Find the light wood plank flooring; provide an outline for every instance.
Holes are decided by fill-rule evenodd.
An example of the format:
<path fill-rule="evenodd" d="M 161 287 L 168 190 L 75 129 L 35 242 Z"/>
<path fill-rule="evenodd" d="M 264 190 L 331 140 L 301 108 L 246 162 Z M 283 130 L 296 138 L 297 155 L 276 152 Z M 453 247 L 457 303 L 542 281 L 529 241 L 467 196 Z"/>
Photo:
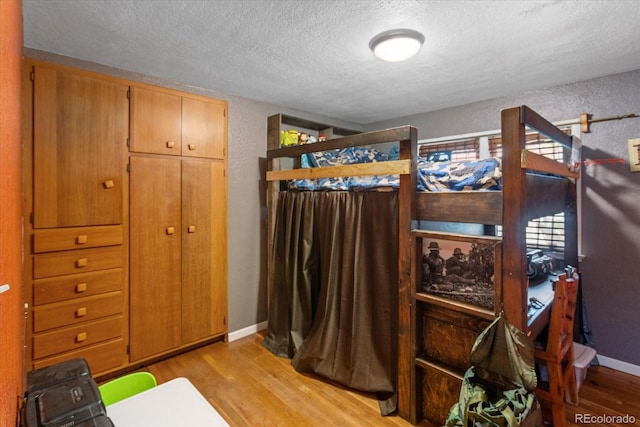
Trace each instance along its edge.
<path fill-rule="evenodd" d="M 374 395 L 352 391 L 313 375 L 301 374 L 294 370 L 288 359 L 276 357 L 261 345 L 263 334 L 259 333 L 230 343 L 218 342 L 148 366 L 144 368 L 155 375 L 160 384 L 176 377 L 186 377 L 196 386 L 231 426 L 410 426 L 411 424 L 394 415 L 386 417 L 380 416 L 378 405 Z M 591 367 L 587 378 L 580 392 L 580 405 L 576 407 L 568 406 L 570 422 L 574 421 L 576 414 L 607 415 L 633 415 L 636 419 L 636 425 L 640 425 L 640 378 L 601 367 Z M 608 424 L 589 424 L 594 425 L 612 425 Z"/>

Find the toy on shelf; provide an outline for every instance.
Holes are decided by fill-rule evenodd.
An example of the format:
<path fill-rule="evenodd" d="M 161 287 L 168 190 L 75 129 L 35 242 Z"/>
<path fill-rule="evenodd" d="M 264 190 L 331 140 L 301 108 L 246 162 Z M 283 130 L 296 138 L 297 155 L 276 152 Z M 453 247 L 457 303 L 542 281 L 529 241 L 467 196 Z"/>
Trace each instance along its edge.
<path fill-rule="evenodd" d="M 286 131 L 281 131 L 281 146 L 285 147 L 290 146 L 297 145 L 299 140 L 299 134 L 297 130 L 293 129 Z"/>

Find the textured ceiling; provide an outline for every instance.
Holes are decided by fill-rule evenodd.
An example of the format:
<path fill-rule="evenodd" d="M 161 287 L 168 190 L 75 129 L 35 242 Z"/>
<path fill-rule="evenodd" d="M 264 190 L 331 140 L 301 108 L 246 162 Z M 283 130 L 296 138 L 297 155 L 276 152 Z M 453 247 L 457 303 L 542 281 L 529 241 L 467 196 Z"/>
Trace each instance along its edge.
<path fill-rule="evenodd" d="M 25 46 L 235 95 L 363 124 L 385 120 L 632 70 L 640 69 L 640 1 L 485 1 L 381 0 L 377 1 L 287 0 L 180 1 L 170 0 L 23 0 Z M 367 46 L 376 33 L 395 28 L 411 28 L 424 33 L 426 41 L 418 56 L 402 63 L 385 63 L 376 59 Z"/>

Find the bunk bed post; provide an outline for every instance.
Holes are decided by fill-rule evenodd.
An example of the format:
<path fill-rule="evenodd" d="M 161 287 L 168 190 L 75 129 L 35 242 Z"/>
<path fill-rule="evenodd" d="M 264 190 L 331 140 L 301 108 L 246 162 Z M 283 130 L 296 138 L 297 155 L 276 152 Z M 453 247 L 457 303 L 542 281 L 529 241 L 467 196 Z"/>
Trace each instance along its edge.
<path fill-rule="evenodd" d="M 528 282 L 526 274 L 526 217 L 525 213 L 527 192 L 525 169 L 521 166 L 521 154 L 525 147 L 525 126 L 522 122 L 521 110 L 526 107 L 515 107 L 501 111 L 501 126 L 503 150 L 503 157 L 502 161 L 503 175 L 510 178 L 503 180 L 503 242 L 502 252 L 503 256 L 502 267 L 502 308 L 507 319 L 515 326 L 522 330 L 527 331 L 527 305 Z"/>
<path fill-rule="evenodd" d="M 416 215 L 417 155 L 417 129 L 411 127 L 409 139 L 399 141 L 400 155 L 400 160 L 410 160 L 411 165 L 409 174 L 400 174 L 400 184 L 398 198 L 398 270 L 399 274 L 398 325 L 398 372 L 397 397 L 398 415 L 414 424 L 418 422 L 418 411 L 421 405 L 417 400 L 418 394 L 418 388 L 415 363 L 416 345 L 415 331 L 412 325 L 416 325 L 416 308 L 412 301 L 415 296 L 415 290 L 412 283 L 411 263 L 413 246 L 411 232 Z"/>
<path fill-rule="evenodd" d="M 266 269 L 267 273 L 267 308 L 269 311 L 270 305 L 270 296 L 273 283 L 272 267 L 273 263 L 273 249 L 275 234 L 275 222 L 277 211 L 277 206 L 278 196 L 280 189 L 280 181 L 267 181 L 267 188 L 266 202 L 267 214 L 266 223 L 267 231 L 267 265 Z M 279 132 L 281 125 L 281 113 L 268 117 L 267 123 L 268 127 L 267 132 L 267 150 L 277 149 L 280 148 L 280 136 Z M 267 158 L 266 172 L 268 172 L 280 169 L 280 160 L 277 158 Z"/>

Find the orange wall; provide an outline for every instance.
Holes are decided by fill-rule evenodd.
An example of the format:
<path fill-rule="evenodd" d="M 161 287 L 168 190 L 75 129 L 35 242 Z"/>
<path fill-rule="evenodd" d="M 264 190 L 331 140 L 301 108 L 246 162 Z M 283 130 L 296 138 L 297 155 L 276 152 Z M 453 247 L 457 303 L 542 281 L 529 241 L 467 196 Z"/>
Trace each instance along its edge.
<path fill-rule="evenodd" d="M 17 411 L 22 393 L 23 373 L 23 319 L 22 276 L 22 216 L 20 114 L 20 97 L 21 63 L 23 40 L 22 17 L 22 0 L 0 0 L 0 178 L 0 284 L 9 283 L 10 290 L 0 295 L 0 427 L 16 426 Z"/>

